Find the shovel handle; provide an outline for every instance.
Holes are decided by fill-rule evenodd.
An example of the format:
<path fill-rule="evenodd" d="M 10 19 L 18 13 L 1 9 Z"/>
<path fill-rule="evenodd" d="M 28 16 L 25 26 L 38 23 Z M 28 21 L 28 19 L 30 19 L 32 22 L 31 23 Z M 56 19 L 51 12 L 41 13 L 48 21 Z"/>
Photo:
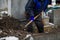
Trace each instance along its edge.
<path fill-rule="evenodd" d="M 32 20 L 31 20 L 24 26 L 26 27 L 34 21 Z M 34 20 L 40 16 L 40 14 L 39 14 L 33 18 L 35 19 Z"/>

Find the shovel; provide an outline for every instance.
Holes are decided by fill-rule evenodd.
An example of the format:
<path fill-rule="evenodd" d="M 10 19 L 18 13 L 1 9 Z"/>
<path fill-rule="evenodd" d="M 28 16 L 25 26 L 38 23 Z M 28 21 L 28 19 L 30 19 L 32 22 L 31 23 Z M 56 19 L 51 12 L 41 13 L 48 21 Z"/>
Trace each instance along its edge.
<path fill-rule="evenodd" d="M 29 27 L 27 26 L 33 22 L 33 20 L 30 20 L 25 26 L 26 27 L 24 28 Z M 34 19 L 34 20 L 39 17 L 41 14 L 39 14 L 35 16 Z"/>

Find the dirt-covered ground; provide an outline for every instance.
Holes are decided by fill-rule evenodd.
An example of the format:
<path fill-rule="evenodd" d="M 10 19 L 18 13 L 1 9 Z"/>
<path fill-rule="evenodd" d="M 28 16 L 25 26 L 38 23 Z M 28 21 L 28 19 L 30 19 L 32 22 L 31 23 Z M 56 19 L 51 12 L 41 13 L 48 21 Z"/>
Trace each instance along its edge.
<path fill-rule="evenodd" d="M 28 32 L 23 30 L 24 29 L 24 24 L 20 22 L 22 22 L 12 17 L 3 17 L 3 19 L 0 19 L 0 37 L 4 37 L 4 36 L 16 36 L 16 37 L 19 37 L 20 39 L 23 39 L 26 36 L 26 34 L 28 34 Z M 59 29 L 53 29 L 52 31 L 54 32 L 51 32 L 51 35 L 53 33 L 54 34 L 54 33 L 60 32 L 60 30 Z M 38 33 L 34 33 L 32 35 L 34 35 L 34 36 L 45 35 L 44 33 L 41 34 L 41 33 L 38 34 Z M 47 34 L 46 35 L 47 35 Z"/>

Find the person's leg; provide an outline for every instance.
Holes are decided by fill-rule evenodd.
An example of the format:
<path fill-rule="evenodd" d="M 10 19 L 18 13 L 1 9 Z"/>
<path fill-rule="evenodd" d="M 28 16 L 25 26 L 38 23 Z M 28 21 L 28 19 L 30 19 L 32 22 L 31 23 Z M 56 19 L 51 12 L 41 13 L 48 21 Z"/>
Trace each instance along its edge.
<path fill-rule="evenodd" d="M 42 23 L 42 19 L 43 18 L 39 17 L 35 20 L 36 27 L 37 25 L 38 31 L 39 33 L 43 33 L 44 31 L 44 24 Z"/>
<path fill-rule="evenodd" d="M 26 30 L 27 30 L 27 31 L 32 33 L 33 31 L 33 27 L 31 22 L 30 26 L 29 24 Z M 30 20 L 29 21 L 30 15 L 28 13 L 26 16 L 27 22 L 27 24 Z"/>
<path fill-rule="evenodd" d="M 33 33 L 33 27 L 31 23 L 29 26 L 28 24 L 27 31 Z"/>

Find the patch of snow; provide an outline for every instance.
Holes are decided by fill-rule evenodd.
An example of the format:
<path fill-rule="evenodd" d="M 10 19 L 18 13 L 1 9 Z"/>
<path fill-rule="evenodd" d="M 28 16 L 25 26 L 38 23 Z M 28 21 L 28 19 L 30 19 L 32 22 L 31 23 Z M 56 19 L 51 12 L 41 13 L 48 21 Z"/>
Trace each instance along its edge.
<path fill-rule="evenodd" d="M 49 23 L 49 24 L 54 26 L 54 24 L 53 23 Z"/>
<path fill-rule="evenodd" d="M 8 12 L 6 11 L 1 11 L 0 14 L 1 12 L 1 17 L 4 17 L 2 16 L 6 15 L 8 16 Z"/>
<path fill-rule="evenodd" d="M 9 12 L 5 11 L 1 11 L 2 14 L 5 13 L 7 14 Z"/>
<path fill-rule="evenodd" d="M 53 23 L 49 23 L 49 26 L 50 24 L 53 29 L 55 26 Z"/>
<path fill-rule="evenodd" d="M 0 38 L 0 40 L 19 40 L 19 38 L 13 36 L 10 36 L 6 37 Z"/>
<path fill-rule="evenodd" d="M 26 40 L 26 39 L 29 40 L 34 40 L 34 39 L 31 34 L 27 34 L 25 38 L 23 39 Z M 28 39 L 28 38 L 29 38 L 30 39 Z"/>

